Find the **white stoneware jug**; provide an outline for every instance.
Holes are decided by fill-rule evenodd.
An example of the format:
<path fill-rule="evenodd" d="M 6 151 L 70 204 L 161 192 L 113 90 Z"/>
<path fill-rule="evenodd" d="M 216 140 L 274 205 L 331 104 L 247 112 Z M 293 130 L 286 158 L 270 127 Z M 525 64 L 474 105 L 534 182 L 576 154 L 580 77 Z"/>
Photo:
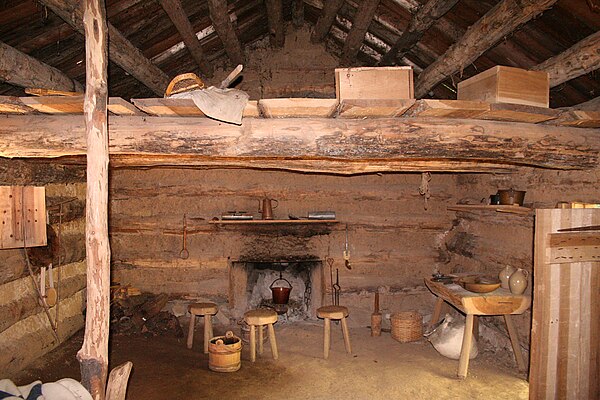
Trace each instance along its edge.
<path fill-rule="evenodd" d="M 518 269 L 509 277 L 509 284 L 511 293 L 519 295 L 524 293 L 528 285 L 528 271 L 523 269 Z"/>
<path fill-rule="evenodd" d="M 510 277 L 516 270 L 517 269 L 509 265 L 508 265 L 503 269 L 501 270 L 499 274 L 499 278 L 501 283 L 501 287 L 505 289 L 509 289 L 509 281 Z"/>

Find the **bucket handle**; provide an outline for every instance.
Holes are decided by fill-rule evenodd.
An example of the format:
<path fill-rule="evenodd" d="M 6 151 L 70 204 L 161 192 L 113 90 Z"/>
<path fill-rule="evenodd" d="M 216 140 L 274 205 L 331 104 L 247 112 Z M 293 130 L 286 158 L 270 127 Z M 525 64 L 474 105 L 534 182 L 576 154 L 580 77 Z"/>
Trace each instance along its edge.
<path fill-rule="evenodd" d="M 279 278 L 273 281 L 269 288 L 272 289 L 273 289 L 274 284 L 279 281 L 284 281 L 289 285 L 289 289 L 292 289 L 293 287 L 290 282 L 286 279 L 282 277 Z"/>

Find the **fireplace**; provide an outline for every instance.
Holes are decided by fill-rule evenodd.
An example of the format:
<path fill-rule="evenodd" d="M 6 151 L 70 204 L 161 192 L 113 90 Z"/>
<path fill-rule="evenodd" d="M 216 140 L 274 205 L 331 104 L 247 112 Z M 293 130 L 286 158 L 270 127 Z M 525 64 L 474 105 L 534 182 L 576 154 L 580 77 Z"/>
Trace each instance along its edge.
<path fill-rule="evenodd" d="M 229 302 L 233 318 L 241 318 L 244 312 L 248 310 L 262 307 L 273 308 L 281 314 L 280 321 L 297 321 L 316 317 L 316 309 L 321 306 L 323 293 L 323 261 L 315 258 L 305 259 L 268 261 L 262 260 L 229 260 Z M 281 277 L 289 282 L 293 288 L 290 293 L 289 301 L 286 308 L 273 303 L 270 285 Z M 274 286 L 287 286 L 286 281 L 278 281 Z"/>

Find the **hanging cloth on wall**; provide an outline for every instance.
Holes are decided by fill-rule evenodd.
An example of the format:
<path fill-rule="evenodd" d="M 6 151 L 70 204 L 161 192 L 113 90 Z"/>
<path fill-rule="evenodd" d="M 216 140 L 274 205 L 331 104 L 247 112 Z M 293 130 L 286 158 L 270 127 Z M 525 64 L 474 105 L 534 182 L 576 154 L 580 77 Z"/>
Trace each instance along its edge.
<path fill-rule="evenodd" d="M 429 185 L 429 183 L 431 180 L 431 173 L 429 172 L 425 172 L 421 174 L 421 184 L 419 188 L 419 192 L 421 196 L 424 196 L 424 209 L 427 210 L 428 208 L 428 200 L 431 196 Z"/>

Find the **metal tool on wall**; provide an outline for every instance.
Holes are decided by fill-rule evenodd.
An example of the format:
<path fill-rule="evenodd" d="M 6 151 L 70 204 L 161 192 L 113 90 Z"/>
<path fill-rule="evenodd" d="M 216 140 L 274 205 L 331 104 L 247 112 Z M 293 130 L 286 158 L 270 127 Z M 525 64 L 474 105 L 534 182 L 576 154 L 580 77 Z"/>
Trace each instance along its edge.
<path fill-rule="evenodd" d="M 332 300 L 332 304 L 335 304 L 334 286 L 333 279 L 333 269 L 334 259 L 332 258 L 327 258 L 327 262 L 329 266 L 330 277 L 331 291 Z"/>
<path fill-rule="evenodd" d="M 189 252 L 187 249 L 187 229 L 186 214 L 184 214 L 183 217 L 183 230 L 182 234 L 183 238 L 182 249 L 179 254 L 179 255 L 181 259 L 185 259 L 189 258 Z"/>
<path fill-rule="evenodd" d="M 339 305 L 339 298 L 341 290 L 341 288 L 339 284 L 339 270 L 340 269 L 336 268 L 336 283 L 332 285 L 334 296 L 334 305 Z"/>
<path fill-rule="evenodd" d="M 345 263 L 345 267 L 350 270 L 353 268 L 351 268 L 350 257 L 349 249 L 348 234 L 348 226 L 346 223 L 345 234 L 345 249 L 343 253 L 343 258 Z"/>

